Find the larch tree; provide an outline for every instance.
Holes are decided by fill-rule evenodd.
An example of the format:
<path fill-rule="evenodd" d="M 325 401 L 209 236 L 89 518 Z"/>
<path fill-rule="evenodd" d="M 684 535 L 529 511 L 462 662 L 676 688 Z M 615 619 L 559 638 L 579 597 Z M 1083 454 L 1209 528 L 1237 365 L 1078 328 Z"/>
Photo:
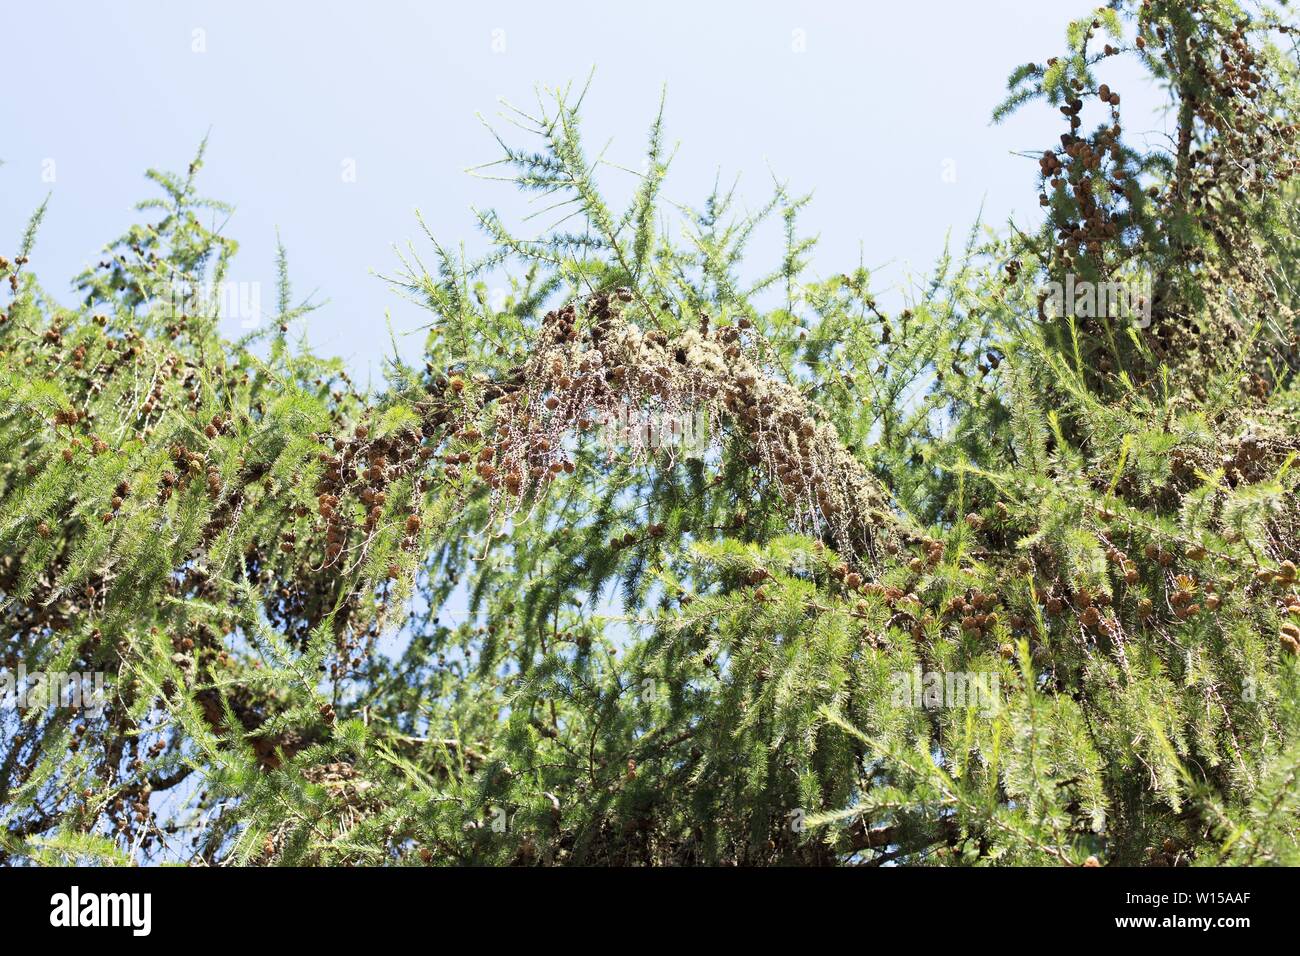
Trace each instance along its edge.
<path fill-rule="evenodd" d="M 382 390 L 358 390 L 344 368 L 287 335 L 310 307 L 294 303 L 283 249 L 275 320 L 236 342 L 219 336 L 214 296 L 236 251 L 197 186 L 202 150 L 185 175 L 149 172 L 160 192 L 63 305 L 35 279 L 38 215 L 0 271 L 0 623 L 0 859 L 10 862 L 202 862 L 212 864 L 1300 864 L 1300 583 L 1297 141 L 1300 104 L 1293 26 L 1274 9 L 1218 0 L 1118 0 L 1070 26 L 1059 54 L 1015 69 L 997 119 L 1020 107 L 1060 110 L 1063 134 L 1036 154 L 1042 222 L 973 232 L 896 311 L 878 304 L 866 269 L 817 280 L 798 218 L 806 200 L 781 187 L 754 213 L 720 190 L 684 212 L 659 200 L 668 161 L 658 118 L 628 208 L 610 206 L 580 132 L 581 94 L 563 90 L 518 120 L 494 171 L 556 210 L 557 225 L 529 239 L 491 211 L 478 215 L 493 251 L 474 261 L 433 239 L 403 255 L 388 282 L 431 314 L 420 363 L 392 360 Z M 1168 91 L 1174 137 L 1153 148 L 1125 135 L 1121 92 L 1106 83 L 1112 58 L 1135 58 Z M 743 258 L 754 232 L 770 219 L 784 228 L 784 255 L 768 270 Z M 468 601 L 467 620 L 446 620 L 454 596 Z"/>

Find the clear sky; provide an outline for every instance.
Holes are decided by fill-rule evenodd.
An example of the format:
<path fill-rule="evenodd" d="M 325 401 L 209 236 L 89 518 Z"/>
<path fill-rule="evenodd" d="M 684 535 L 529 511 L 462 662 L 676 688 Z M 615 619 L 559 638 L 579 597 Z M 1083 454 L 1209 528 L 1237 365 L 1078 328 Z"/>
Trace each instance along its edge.
<path fill-rule="evenodd" d="M 505 186 L 467 175 L 466 168 L 498 157 L 482 119 L 496 119 L 502 98 L 527 107 L 537 89 L 595 77 L 585 112 L 587 142 L 621 164 L 639 169 L 646 130 L 666 85 L 666 139 L 678 145 L 665 196 L 680 203 L 697 203 L 719 173 L 755 206 L 768 196 L 773 174 L 815 197 L 802 222 L 822 239 L 814 268 L 827 275 L 865 263 L 886 287 L 934 260 L 949 229 L 961 237 L 983 204 L 987 221 L 1036 217 L 1035 163 L 1011 152 L 1046 147 L 1064 128 L 1053 108 L 1037 104 L 999 128 L 989 122 L 1013 65 L 1061 53 L 1066 22 L 1093 8 L 1076 0 L 916 0 L 900 3 L 517 2 L 91 2 L 2 0 L 5 90 L 0 105 L 0 252 L 12 252 L 26 219 L 48 192 L 53 197 L 32 265 L 55 294 L 133 220 L 132 203 L 153 193 L 141 174 L 150 166 L 182 171 L 205 132 L 212 131 L 201 188 L 238 206 L 225 231 L 242 243 L 230 279 L 263 285 L 263 304 L 273 306 L 275 229 L 288 247 L 295 294 L 328 303 L 308 319 L 308 336 L 318 351 L 342 355 L 364 379 L 389 349 L 385 310 L 399 334 L 426 319 L 375 276 L 396 270 L 395 244 L 421 243 L 416 208 L 441 241 L 481 248 L 470 205 L 517 213 L 524 208 Z M 1157 102 L 1156 92 L 1125 82 L 1131 67 L 1104 74 L 1130 105 Z M 399 338 L 405 355 L 418 353 L 420 334 Z M 1151 116 L 1147 125 L 1158 136 L 1164 120 Z"/>

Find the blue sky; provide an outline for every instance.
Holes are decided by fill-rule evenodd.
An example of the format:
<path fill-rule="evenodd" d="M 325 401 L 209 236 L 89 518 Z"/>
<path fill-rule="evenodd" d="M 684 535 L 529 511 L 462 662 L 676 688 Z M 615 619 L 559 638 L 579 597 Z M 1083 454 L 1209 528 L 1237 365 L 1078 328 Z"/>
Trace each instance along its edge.
<path fill-rule="evenodd" d="M 646 130 L 666 86 L 666 139 L 679 145 L 665 192 L 670 201 L 698 203 L 719 173 L 755 206 L 769 195 L 773 175 L 815 196 L 802 224 L 821 239 L 814 268 L 828 275 L 865 263 L 885 288 L 934 260 L 949 229 L 960 238 L 984 204 L 986 221 L 1036 217 L 1035 164 L 1011 152 L 1045 147 L 1063 128 L 1051 107 L 1034 106 L 999 128 L 988 120 L 1013 65 L 1060 52 L 1066 22 L 1092 8 L 1075 0 L 924 0 L 906 3 L 426 3 L 70 2 L 12 4 L 5 12 L 7 93 L 0 101 L 0 249 L 11 252 L 27 218 L 48 192 L 53 197 L 32 265 L 55 294 L 133 220 L 132 203 L 151 194 L 141 174 L 150 166 L 182 171 L 204 133 L 212 132 L 201 184 L 207 194 L 238 206 L 225 231 L 242 243 L 231 281 L 263 284 L 262 303 L 272 306 L 276 228 L 288 247 L 295 294 L 328 303 L 309 317 L 307 333 L 316 350 L 344 356 L 364 381 L 390 349 L 386 310 L 407 356 L 418 354 L 424 315 L 375 276 L 396 271 L 394 244 L 421 243 L 416 208 L 441 242 L 481 248 L 470 206 L 499 208 L 509 218 L 527 209 L 504 185 L 472 177 L 465 169 L 498 157 L 484 122 L 500 116 L 502 98 L 527 107 L 537 90 L 595 76 L 585 109 L 587 142 L 620 164 L 639 169 Z M 1132 68 L 1105 74 L 1129 106 L 1158 100 L 1125 80 Z M 755 252 L 775 250 L 775 234 Z"/>

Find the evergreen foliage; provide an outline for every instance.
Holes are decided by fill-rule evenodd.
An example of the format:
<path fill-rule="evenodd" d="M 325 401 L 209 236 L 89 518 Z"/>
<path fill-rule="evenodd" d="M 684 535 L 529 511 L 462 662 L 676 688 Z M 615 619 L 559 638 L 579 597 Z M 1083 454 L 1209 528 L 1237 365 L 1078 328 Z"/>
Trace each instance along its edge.
<path fill-rule="evenodd" d="M 196 187 L 202 151 L 184 176 L 149 172 L 160 193 L 61 306 L 29 268 L 42 209 L 0 274 L 10 288 L 0 325 L 0 650 L 5 673 L 106 673 L 105 708 L 0 708 L 0 858 L 10 862 L 305 864 L 1300 864 L 1300 504 L 1296 181 L 1300 102 L 1292 26 L 1275 11 L 1222 0 L 1118 0 L 1069 27 L 1059 55 L 1015 70 L 997 118 L 1041 100 L 1061 112 L 1066 132 L 1040 155 L 1041 227 L 973 232 L 896 313 L 877 304 L 866 269 L 816 280 L 797 218 L 806 201 L 782 188 L 752 214 L 719 189 L 697 209 L 670 210 L 659 196 L 668 164 L 659 117 L 628 208 L 610 206 L 578 123 L 581 96 L 565 90 L 518 120 L 523 146 L 504 136 L 494 174 L 539 196 L 556 223 L 528 239 L 491 211 L 478 215 L 494 251 L 473 262 L 435 241 L 406 253 L 390 282 L 432 315 L 421 366 L 393 361 L 384 390 L 365 392 L 287 332 L 310 307 L 293 303 L 283 248 L 276 322 L 236 342 L 218 335 L 213 296 L 236 250 Z M 1149 148 L 1123 135 L 1119 94 L 1104 81 L 1112 57 L 1135 57 L 1169 92 L 1174 141 Z M 1103 307 L 1052 315 L 1050 290 L 1074 282 L 1131 288 L 1149 280 L 1144 322 Z M 709 446 L 694 453 L 599 428 L 602 414 L 649 422 L 702 413 Z M 901 674 L 974 678 L 988 694 L 933 708 L 897 691 Z M 756 279 L 743 254 L 767 221 L 784 227 L 785 254 Z M 447 623 L 439 609 L 468 593 L 473 619 Z M 490 300 L 488 282 L 511 276 L 505 303 Z"/>

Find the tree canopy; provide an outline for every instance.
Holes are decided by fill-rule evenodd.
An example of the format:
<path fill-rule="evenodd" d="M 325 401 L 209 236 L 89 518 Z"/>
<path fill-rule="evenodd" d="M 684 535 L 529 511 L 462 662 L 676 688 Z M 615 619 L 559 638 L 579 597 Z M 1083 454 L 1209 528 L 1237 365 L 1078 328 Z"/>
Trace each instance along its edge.
<path fill-rule="evenodd" d="M 660 199 L 668 163 L 659 116 L 628 207 L 608 203 L 580 127 L 581 91 L 558 90 L 501 137 L 495 173 L 536 196 L 554 223 L 529 236 L 490 210 L 477 215 L 493 251 L 475 260 L 433 238 L 403 254 L 388 282 L 431 315 L 420 363 L 392 360 L 383 389 L 366 390 L 288 333 L 310 307 L 295 304 L 283 248 L 275 321 L 235 342 L 219 335 L 216 296 L 236 249 L 198 187 L 203 150 L 183 175 L 149 171 L 156 195 L 63 304 L 36 280 L 39 212 L 0 272 L 9 289 L 0 322 L 0 647 L 0 859 L 10 862 L 205 862 L 215 864 L 1300 864 L 1299 348 L 1296 181 L 1300 117 L 1293 27 L 1282 11 L 1221 0 L 1118 0 L 1071 25 L 1056 56 L 1016 68 L 995 120 L 1021 108 L 1060 110 L 1063 135 L 1036 153 L 1041 222 L 973 230 L 894 311 L 878 303 L 865 268 L 818 279 L 798 216 L 808 200 L 781 187 L 755 212 L 721 189 L 687 210 Z M 1167 144 L 1124 135 L 1122 100 L 1106 79 L 1113 58 L 1134 58 L 1168 93 L 1175 133 Z M 47 699 L 64 674 L 103 674 L 99 707 Z M 768 267 L 745 258 L 754 231 L 773 219 L 784 228 L 784 254 Z M 442 611 L 459 594 L 472 613 L 458 622 Z"/>

